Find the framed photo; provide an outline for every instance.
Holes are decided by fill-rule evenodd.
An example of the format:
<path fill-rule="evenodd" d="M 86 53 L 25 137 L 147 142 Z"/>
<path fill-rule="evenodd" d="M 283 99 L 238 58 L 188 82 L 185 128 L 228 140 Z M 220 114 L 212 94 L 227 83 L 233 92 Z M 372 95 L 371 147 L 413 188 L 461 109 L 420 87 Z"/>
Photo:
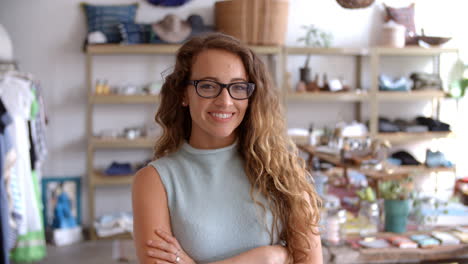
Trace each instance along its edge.
<path fill-rule="evenodd" d="M 54 217 L 60 214 L 62 216 L 64 215 L 68 217 L 67 221 L 76 221 L 76 225 L 81 225 L 81 177 L 51 177 L 51 178 L 42 178 L 42 189 L 43 211 L 43 220 L 45 228 L 53 228 L 55 223 Z"/>

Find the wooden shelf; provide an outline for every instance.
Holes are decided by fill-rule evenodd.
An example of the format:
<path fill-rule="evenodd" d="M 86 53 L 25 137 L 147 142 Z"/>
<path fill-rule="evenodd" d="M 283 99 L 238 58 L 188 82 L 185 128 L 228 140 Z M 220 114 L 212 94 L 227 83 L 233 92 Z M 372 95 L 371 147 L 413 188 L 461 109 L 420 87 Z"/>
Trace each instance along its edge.
<path fill-rule="evenodd" d="M 92 55 L 106 55 L 137 54 L 165 54 L 170 55 L 175 54 L 182 45 L 160 44 L 134 44 L 130 45 L 120 44 L 94 44 L 86 46 L 86 53 Z M 273 54 L 279 54 L 283 51 L 281 46 L 249 46 L 252 50 L 258 54 L 264 55 Z"/>
<path fill-rule="evenodd" d="M 100 237 L 95 234 L 96 239 L 99 240 L 133 240 L 132 234 L 128 232 L 124 233 L 123 233 L 110 236 L 106 237 Z M 95 232 L 94 230 L 93 232 Z"/>
<path fill-rule="evenodd" d="M 304 92 L 302 93 L 290 93 L 287 95 L 287 99 L 290 100 L 316 101 L 352 101 L 350 102 L 357 101 L 365 101 L 369 99 L 369 94 L 366 92 Z"/>
<path fill-rule="evenodd" d="M 89 142 L 91 148 L 151 148 L 153 147 L 155 143 L 155 139 L 147 138 L 139 138 L 131 140 L 130 139 L 122 138 L 118 138 L 106 139 L 94 137 L 90 140 L 90 144 Z"/>
<path fill-rule="evenodd" d="M 95 104 L 148 104 L 157 103 L 161 100 L 159 95 L 91 95 L 89 99 L 90 103 Z"/>
<path fill-rule="evenodd" d="M 388 91 L 379 91 L 377 94 L 377 99 L 380 101 L 401 101 L 420 100 L 435 99 L 446 98 L 447 94 L 443 91 L 406 91 L 408 92 L 402 91 L 394 91 L 396 92 Z"/>
<path fill-rule="evenodd" d="M 457 53 L 459 49 L 449 48 L 436 48 L 438 47 L 426 48 L 420 47 L 414 46 L 416 47 L 393 48 L 387 47 L 375 47 L 371 49 L 376 55 L 389 56 L 432 56 L 439 55 L 443 53 Z"/>
<path fill-rule="evenodd" d="M 455 168 L 446 168 L 444 167 L 430 168 L 424 165 L 405 165 L 401 166 L 396 166 L 392 169 L 384 170 L 386 171 L 378 171 L 367 169 L 358 169 L 358 171 L 373 179 L 378 180 L 388 180 L 399 179 L 403 178 L 408 177 L 414 174 L 425 174 L 425 175 L 433 173 L 448 172 L 455 172 Z"/>
<path fill-rule="evenodd" d="M 285 48 L 285 52 L 289 55 L 301 55 L 305 54 L 320 55 L 343 55 L 352 56 L 363 55 L 367 55 L 369 54 L 369 50 L 365 48 L 318 48 L 308 47 L 290 46 L 292 47 L 287 47 Z"/>
<path fill-rule="evenodd" d="M 261 55 L 278 54 L 282 53 L 282 46 L 249 46 L 254 52 Z"/>
<path fill-rule="evenodd" d="M 115 175 L 109 176 L 100 171 L 93 171 L 95 172 L 91 175 L 93 184 L 96 186 L 114 186 L 125 185 L 129 185 L 132 183 L 134 174 L 128 175 Z"/>
<path fill-rule="evenodd" d="M 178 49 L 181 45 L 159 44 L 136 44 L 132 45 L 118 44 L 94 44 L 86 46 L 86 53 L 94 55 L 119 54 L 175 54 Z"/>
<path fill-rule="evenodd" d="M 395 133 L 378 133 L 377 137 L 376 138 L 384 140 L 388 140 L 393 143 L 405 143 L 413 141 L 419 141 L 432 139 L 453 137 L 455 136 L 453 132 L 429 132 L 411 133 L 401 132 L 397 132 Z"/>

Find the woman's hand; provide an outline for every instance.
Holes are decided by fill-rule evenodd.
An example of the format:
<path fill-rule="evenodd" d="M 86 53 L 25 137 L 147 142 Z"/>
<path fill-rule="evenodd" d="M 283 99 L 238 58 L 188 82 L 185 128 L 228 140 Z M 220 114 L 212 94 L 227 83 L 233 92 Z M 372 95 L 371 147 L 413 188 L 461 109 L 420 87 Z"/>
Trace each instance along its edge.
<path fill-rule="evenodd" d="M 165 232 L 161 230 L 156 230 L 155 233 L 161 239 L 158 241 L 150 240 L 147 244 L 149 248 L 147 253 L 150 257 L 155 259 L 157 264 L 196 264 L 185 252 L 180 245 L 176 239 L 176 238 Z"/>

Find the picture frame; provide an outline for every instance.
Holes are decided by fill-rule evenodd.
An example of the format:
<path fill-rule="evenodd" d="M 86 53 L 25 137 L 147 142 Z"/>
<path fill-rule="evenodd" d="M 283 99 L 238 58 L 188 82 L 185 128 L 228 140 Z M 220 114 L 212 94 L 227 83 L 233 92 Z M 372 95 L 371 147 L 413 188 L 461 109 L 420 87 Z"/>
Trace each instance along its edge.
<path fill-rule="evenodd" d="M 76 221 L 77 225 L 81 225 L 81 177 L 77 176 L 78 177 L 48 177 L 42 178 L 41 183 L 41 188 L 43 207 L 43 222 L 46 229 L 50 229 L 53 228 L 54 211 L 57 200 L 57 196 L 62 192 L 66 192 L 67 195 L 70 201 L 70 205 L 71 213 Z"/>

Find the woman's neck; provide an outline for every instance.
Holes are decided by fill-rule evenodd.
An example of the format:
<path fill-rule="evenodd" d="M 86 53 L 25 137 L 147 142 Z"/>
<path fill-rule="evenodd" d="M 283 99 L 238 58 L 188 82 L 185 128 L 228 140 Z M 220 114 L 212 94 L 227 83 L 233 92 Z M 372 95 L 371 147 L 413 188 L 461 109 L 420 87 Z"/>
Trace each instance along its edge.
<path fill-rule="evenodd" d="M 205 138 L 195 137 L 191 136 L 188 143 L 194 148 L 201 149 L 217 149 L 229 146 L 233 144 L 236 140 L 237 136 L 236 138 L 235 132 L 229 136 L 222 138 Z"/>

